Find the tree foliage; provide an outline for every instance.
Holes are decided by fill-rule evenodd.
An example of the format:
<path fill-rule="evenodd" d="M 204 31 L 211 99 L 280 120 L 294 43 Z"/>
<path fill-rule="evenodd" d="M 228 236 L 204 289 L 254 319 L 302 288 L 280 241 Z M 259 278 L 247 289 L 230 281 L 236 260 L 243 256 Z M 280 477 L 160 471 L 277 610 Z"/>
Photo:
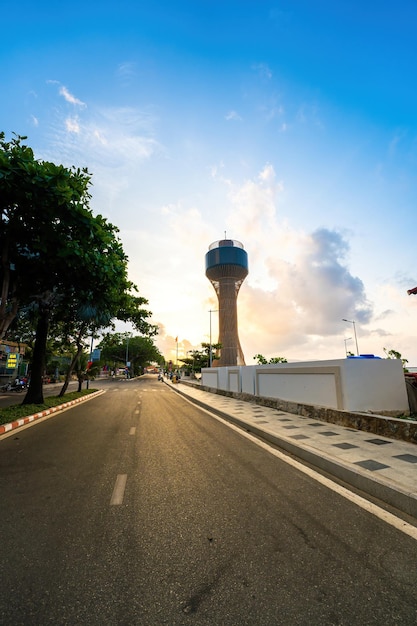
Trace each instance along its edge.
<path fill-rule="evenodd" d="M 128 333 L 106 333 L 101 340 L 98 346 L 101 351 L 101 362 L 111 367 L 117 367 L 123 365 L 128 361 L 130 362 L 132 371 L 136 375 L 142 372 L 144 368 L 154 363 L 163 365 L 164 358 L 150 336 L 132 336 Z"/>
<path fill-rule="evenodd" d="M 287 359 L 284 357 L 272 357 L 269 361 L 261 354 L 257 354 L 253 357 L 257 362 L 257 364 L 262 365 L 268 364 L 283 363 L 287 363 Z"/>
<path fill-rule="evenodd" d="M 101 328 L 110 327 L 115 319 L 130 320 L 139 332 L 151 334 L 157 331 L 148 322 L 150 312 L 145 309 L 146 299 L 138 295 L 136 286 L 129 281 L 127 273 L 127 258 L 117 234 L 119 230 L 100 215 L 94 216 L 89 208 L 91 176 L 86 169 L 70 168 L 35 159 L 33 151 L 23 143 L 26 138 L 17 136 L 9 142 L 5 142 L 4 133 L 0 133 L 0 219 L 1 271 L 0 337 L 4 336 L 19 310 L 29 310 L 36 321 L 36 339 L 33 352 L 30 387 L 23 403 L 43 403 L 42 382 L 46 347 L 50 326 L 59 323 L 68 337 L 72 336 L 80 355 L 85 337 Z"/>
<path fill-rule="evenodd" d="M 388 349 L 384 347 L 383 350 L 385 354 L 387 359 L 397 359 L 401 360 L 402 364 L 404 370 L 407 371 L 406 366 L 408 362 L 408 359 L 402 357 L 401 353 L 393 349 L 388 350 Z"/>
<path fill-rule="evenodd" d="M 190 357 L 186 357 L 179 359 L 186 367 L 195 372 L 200 372 L 202 368 L 210 367 L 210 353 L 211 351 L 212 361 L 213 361 L 219 358 L 218 353 L 222 346 L 222 343 L 202 343 L 202 350 L 195 350 L 189 351 Z"/>

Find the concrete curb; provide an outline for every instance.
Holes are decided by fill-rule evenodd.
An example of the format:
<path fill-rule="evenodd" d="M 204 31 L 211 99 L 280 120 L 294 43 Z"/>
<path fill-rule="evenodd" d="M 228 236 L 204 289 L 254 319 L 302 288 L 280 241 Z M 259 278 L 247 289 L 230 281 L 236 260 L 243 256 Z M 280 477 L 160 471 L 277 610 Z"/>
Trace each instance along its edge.
<path fill-rule="evenodd" d="M 417 499 L 415 495 L 404 490 L 399 486 L 393 486 L 375 476 L 369 476 L 341 462 L 310 449 L 300 444 L 295 444 L 278 435 L 267 430 L 256 426 L 211 406 L 207 403 L 192 397 L 184 392 L 177 386 L 171 388 L 191 402 L 254 435 L 273 444 L 297 458 L 359 490 L 417 519 Z"/>
<path fill-rule="evenodd" d="M 0 425 L 0 435 L 4 434 L 30 423 L 54 413 L 60 412 L 75 405 L 86 401 L 96 397 L 106 392 L 103 390 L 99 390 L 95 392 L 56 406 L 38 413 L 21 418 L 11 423 Z"/>

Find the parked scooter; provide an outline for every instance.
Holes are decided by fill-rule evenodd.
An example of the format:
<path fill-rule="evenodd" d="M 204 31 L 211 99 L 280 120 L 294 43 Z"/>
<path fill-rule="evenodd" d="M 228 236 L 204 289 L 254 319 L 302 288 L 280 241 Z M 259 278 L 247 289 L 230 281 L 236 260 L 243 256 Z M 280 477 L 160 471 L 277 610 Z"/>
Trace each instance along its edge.
<path fill-rule="evenodd" d="M 15 379 L 17 380 L 8 383 L 2 387 L 2 391 L 14 391 L 18 393 L 20 393 L 25 389 L 27 388 L 27 384 L 23 381 L 19 379 Z"/>

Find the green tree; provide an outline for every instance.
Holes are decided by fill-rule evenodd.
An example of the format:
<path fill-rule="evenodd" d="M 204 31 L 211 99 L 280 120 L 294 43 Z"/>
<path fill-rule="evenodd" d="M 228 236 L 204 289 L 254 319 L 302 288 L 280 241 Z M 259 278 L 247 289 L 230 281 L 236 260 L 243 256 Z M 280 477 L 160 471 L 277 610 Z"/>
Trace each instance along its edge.
<path fill-rule="evenodd" d="M 72 215 L 67 214 L 68 210 L 84 210 L 83 199 L 89 197 L 87 191 L 90 179 L 86 170 L 67 169 L 62 166 L 36 160 L 31 148 L 23 144 L 24 137 L 14 137 L 11 142 L 5 142 L 4 133 L 0 133 L 0 229 L 1 263 L 0 339 L 4 335 L 20 308 L 40 298 L 43 291 L 39 291 L 45 272 L 53 273 L 55 268 L 50 268 L 47 252 L 55 245 L 55 252 L 59 251 L 59 237 Z M 34 287 L 38 293 L 33 297 Z M 35 275 L 36 281 L 34 285 L 32 281 Z"/>
<path fill-rule="evenodd" d="M 106 333 L 101 340 L 99 346 L 101 353 L 101 361 L 115 367 L 125 365 L 127 359 L 131 364 L 131 369 L 135 375 L 141 373 L 144 368 L 154 363 L 156 363 L 162 366 L 164 363 L 164 358 L 150 336 L 131 336 L 127 333 Z"/>
<path fill-rule="evenodd" d="M 179 359 L 184 365 L 186 370 L 191 373 L 192 372 L 200 372 L 202 367 L 206 367 L 208 356 L 206 352 L 197 350 L 192 350 L 187 352 L 192 356 L 189 356 Z"/>
<path fill-rule="evenodd" d="M 268 362 L 266 358 L 261 354 L 257 354 L 253 357 L 257 362 L 257 364 L 262 365 L 267 364 Z"/>
<path fill-rule="evenodd" d="M 203 350 L 196 350 L 190 351 L 191 357 L 185 357 L 179 360 L 187 366 L 191 370 L 196 372 L 200 372 L 202 368 L 209 367 L 210 363 L 210 350 L 212 357 L 212 361 L 219 358 L 219 350 L 221 350 L 222 344 L 220 343 L 211 344 L 207 343 L 201 343 Z"/>
<path fill-rule="evenodd" d="M 220 343 L 211 343 L 202 343 L 203 352 L 206 356 L 206 364 L 201 367 L 210 367 L 210 352 L 211 354 L 211 361 L 218 360 L 219 358 L 219 351 L 221 350 L 222 344 Z"/>
<path fill-rule="evenodd" d="M 61 323 L 67 326 L 79 350 L 84 336 L 111 324 L 114 319 L 131 320 L 137 329 L 151 333 L 155 330 L 146 320 L 151 314 L 142 306 L 148 302 L 137 295 L 137 288 L 127 278 L 127 259 L 117 235 L 118 229 L 100 215 L 94 217 L 89 207 L 90 175 L 86 169 L 67 168 L 35 159 L 32 150 L 22 143 L 25 138 L 18 137 L 7 143 L 2 132 L 0 136 L 0 208 L 1 220 L 0 241 L 2 252 L 1 274 L 2 296 L 0 312 L 0 333 L 4 334 L 20 308 L 30 308 L 36 320 L 36 338 L 34 346 L 31 373 L 31 384 L 23 403 L 43 403 L 42 377 L 45 365 L 46 348 L 50 324 Z"/>
<path fill-rule="evenodd" d="M 408 363 L 408 359 L 403 358 L 401 354 L 397 351 L 393 349 L 388 350 L 388 349 L 384 347 L 383 350 L 386 355 L 387 360 L 388 359 L 396 359 L 401 360 L 404 371 L 408 371 L 406 368 L 406 364 Z"/>
<path fill-rule="evenodd" d="M 79 354 L 77 359 L 74 364 L 74 370 L 76 374 L 78 382 L 78 391 L 81 391 L 83 383 L 87 376 L 88 358 L 88 354 L 84 351 Z"/>
<path fill-rule="evenodd" d="M 262 365 L 269 364 L 282 363 L 286 363 L 288 362 L 286 358 L 284 357 L 272 357 L 269 361 L 261 354 L 257 354 L 253 357 L 257 362 L 257 364 Z"/>

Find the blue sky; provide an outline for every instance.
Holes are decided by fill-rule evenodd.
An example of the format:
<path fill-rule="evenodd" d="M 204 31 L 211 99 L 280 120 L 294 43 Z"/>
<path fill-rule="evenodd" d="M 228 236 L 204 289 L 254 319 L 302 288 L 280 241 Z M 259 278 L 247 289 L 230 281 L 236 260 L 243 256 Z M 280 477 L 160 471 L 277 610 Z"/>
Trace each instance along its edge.
<path fill-rule="evenodd" d="M 2 19 L 8 26 L 0 43 L 0 130 L 26 135 L 38 158 L 85 167 L 93 174 L 92 208 L 118 226 L 129 260 L 130 276 L 148 299 L 154 321 L 162 327 L 157 343 L 167 357 L 174 355 L 177 335 L 181 354 L 209 339 L 209 309 L 217 308 L 214 291 L 204 275 L 204 257 L 210 243 L 226 236 L 242 241 L 249 256 L 249 275 L 241 289 L 238 302 L 240 340 L 248 365 L 256 353 L 296 360 L 344 358 L 346 348 L 355 351 L 351 326 L 341 319 L 355 320 L 360 352 L 383 356 L 383 348 L 398 350 L 417 367 L 417 298 L 405 292 L 417 284 L 415 234 L 417 230 L 417 86 L 417 4 L 407 0 L 394 3 L 327 1 L 186 1 L 58 3 L 3 2 Z"/>

